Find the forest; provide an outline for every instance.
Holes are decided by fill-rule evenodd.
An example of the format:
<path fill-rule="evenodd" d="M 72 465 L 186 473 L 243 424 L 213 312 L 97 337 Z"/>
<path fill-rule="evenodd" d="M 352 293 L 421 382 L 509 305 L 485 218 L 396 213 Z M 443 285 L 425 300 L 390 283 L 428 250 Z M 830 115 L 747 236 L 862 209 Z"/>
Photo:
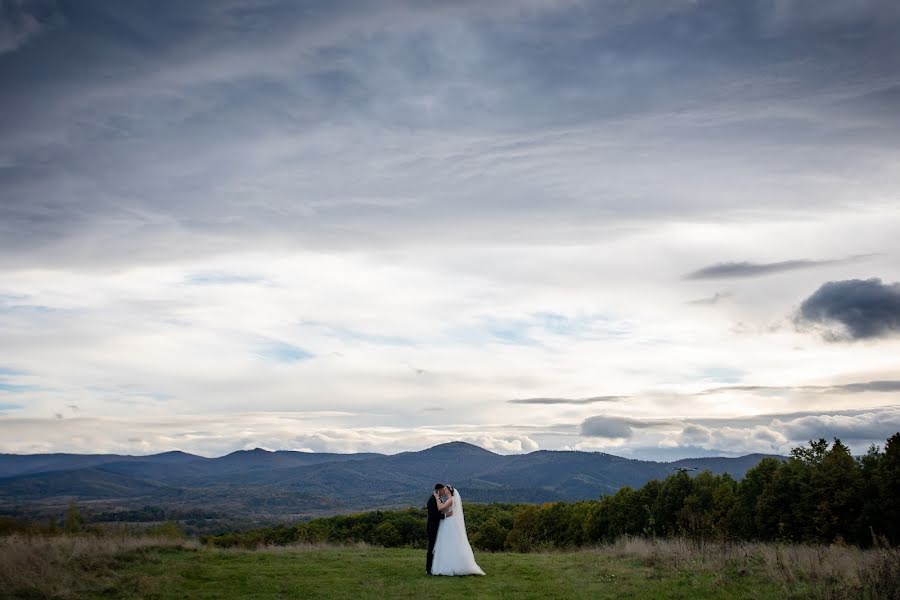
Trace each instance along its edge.
<path fill-rule="evenodd" d="M 465 513 L 471 543 L 476 549 L 525 551 L 553 548 L 572 548 L 612 541 L 622 536 L 676 537 L 713 541 L 776 541 L 827 544 L 848 544 L 864 547 L 896 546 L 900 541 L 900 432 L 889 437 L 883 449 L 872 446 L 865 455 L 854 457 L 847 446 L 837 439 L 830 445 L 824 438 L 792 450 L 788 459 L 766 458 L 739 480 L 705 471 L 693 476 L 681 471 L 662 480 L 653 480 L 638 489 L 626 487 L 596 500 L 546 503 L 539 505 L 496 503 L 485 504 L 467 503 Z M 281 525 L 207 537 L 206 543 L 219 547 L 360 542 L 388 547 L 421 547 L 425 545 L 425 507 L 396 511 L 377 511 L 315 519 L 301 523 Z"/>

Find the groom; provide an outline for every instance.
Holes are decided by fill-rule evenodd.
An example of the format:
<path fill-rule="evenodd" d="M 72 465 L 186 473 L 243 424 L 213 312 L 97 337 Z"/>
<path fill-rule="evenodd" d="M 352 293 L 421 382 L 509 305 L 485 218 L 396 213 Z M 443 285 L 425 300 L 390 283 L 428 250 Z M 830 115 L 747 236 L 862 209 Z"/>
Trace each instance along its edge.
<path fill-rule="evenodd" d="M 437 497 L 445 495 L 446 489 L 443 484 L 439 483 L 434 486 L 434 494 L 429 497 L 427 504 L 427 520 L 426 531 L 428 539 L 428 544 L 426 562 L 426 571 L 427 575 L 431 575 L 433 559 L 433 553 L 438 532 L 440 521 L 446 517 L 452 515 L 452 510 L 445 515 L 438 510 Z"/>

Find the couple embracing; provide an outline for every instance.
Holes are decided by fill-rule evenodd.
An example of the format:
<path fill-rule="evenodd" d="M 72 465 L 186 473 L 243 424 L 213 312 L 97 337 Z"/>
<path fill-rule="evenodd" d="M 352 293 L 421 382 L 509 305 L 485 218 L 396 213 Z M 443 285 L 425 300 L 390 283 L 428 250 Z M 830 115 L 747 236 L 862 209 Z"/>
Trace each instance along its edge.
<path fill-rule="evenodd" d="M 427 503 L 427 524 L 428 546 L 426 562 L 426 571 L 428 575 L 484 575 L 484 571 L 476 563 L 466 532 L 462 500 L 458 491 L 451 486 L 439 483 L 435 485 L 433 493 Z"/>

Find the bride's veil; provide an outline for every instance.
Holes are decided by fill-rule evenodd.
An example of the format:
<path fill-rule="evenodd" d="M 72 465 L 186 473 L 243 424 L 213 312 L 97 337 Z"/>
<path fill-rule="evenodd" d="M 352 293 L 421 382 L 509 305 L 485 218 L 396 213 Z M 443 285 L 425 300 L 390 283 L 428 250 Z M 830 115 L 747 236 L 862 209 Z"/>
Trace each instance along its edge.
<path fill-rule="evenodd" d="M 461 530 L 464 535 L 466 531 L 464 517 L 463 505 L 460 493 L 458 489 L 454 488 L 454 500 L 452 510 L 454 519 L 458 516 L 457 528 Z"/>

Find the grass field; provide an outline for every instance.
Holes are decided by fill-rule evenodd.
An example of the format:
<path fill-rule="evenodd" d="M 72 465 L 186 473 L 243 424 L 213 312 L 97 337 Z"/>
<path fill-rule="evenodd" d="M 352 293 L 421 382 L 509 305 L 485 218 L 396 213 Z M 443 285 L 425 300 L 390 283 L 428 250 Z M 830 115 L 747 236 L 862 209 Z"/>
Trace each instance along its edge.
<path fill-rule="evenodd" d="M 378 598 L 386 600 L 448 594 L 456 598 L 537 599 L 620 598 L 897 598 L 897 551 L 864 552 L 850 548 L 756 545 L 698 546 L 682 541 L 623 540 L 608 546 L 572 552 L 529 553 L 479 553 L 476 557 L 488 576 L 453 578 L 424 576 L 424 551 L 359 546 L 271 548 L 256 550 L 207 549 L 188 542 L 143 539 L 117 540 L 8 538 L 0 541 L 0 595 L 5 598 L 214 599 Z"/>

